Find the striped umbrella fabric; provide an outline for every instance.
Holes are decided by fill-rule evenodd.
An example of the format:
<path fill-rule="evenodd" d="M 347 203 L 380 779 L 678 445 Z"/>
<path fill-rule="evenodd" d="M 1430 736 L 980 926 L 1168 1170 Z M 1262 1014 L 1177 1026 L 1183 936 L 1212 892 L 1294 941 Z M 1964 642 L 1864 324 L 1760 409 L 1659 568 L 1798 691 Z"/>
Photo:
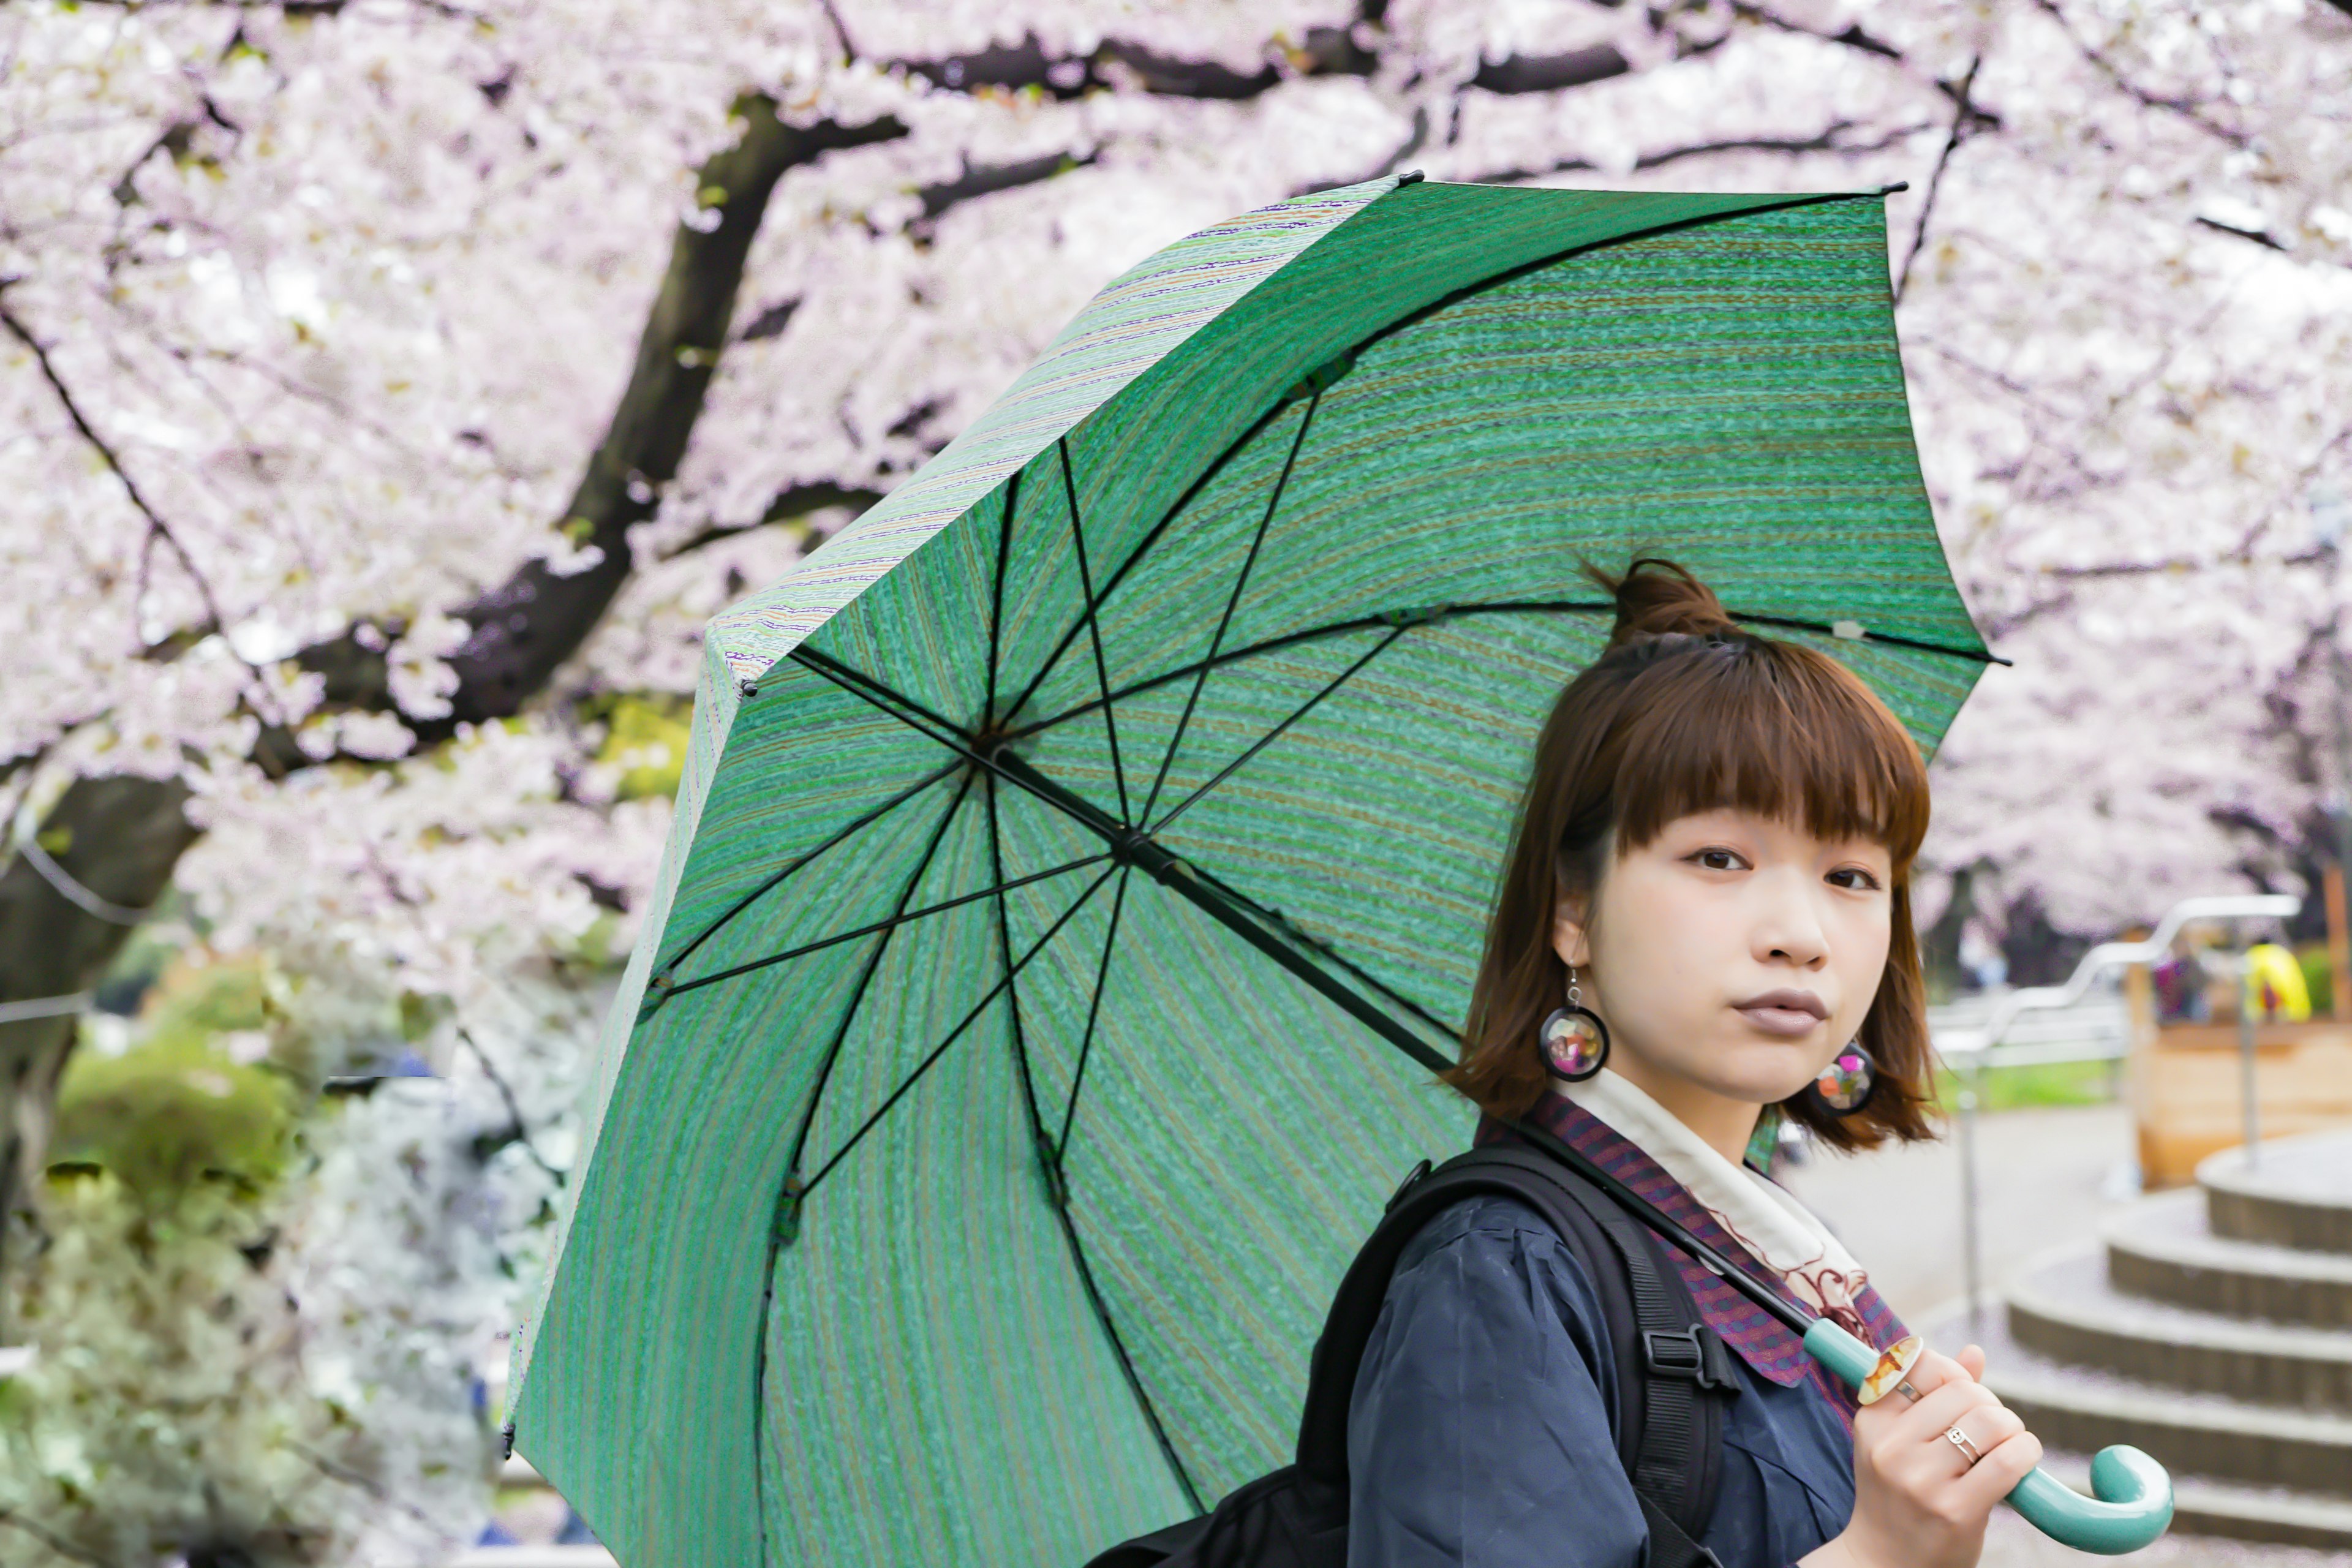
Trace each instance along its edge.
<path fill-rule="evenodd" d="M 1334 190 L 1241 216 L 1170 246 L 1106 288 L 972 427 L 880 505 L 709 628 L 691 754 L 654 902 L 588 1085 L 583 1151 L 510 1381 L 517 1442 L 627 1564 L 1077 1563 L 1111 1542 L 1181 1519 L 1287 1455 L 1320 1315 L 1351 1252 L 1409 1165 L 1465 1146 L 1473 1119 L 1396 1042 L 1452 1049 L 1533 734 L 1559 686 L 1601 648 L 1611 617 L 1576 567 L 1655 548 L 1688 564 L 1748 624 L 1831 650 L 1867 679 L 1931 751 L 1988 658 L 1948 574 L 1919 475 L 1893 327 L 1882 202 L 1865 195 L 1635 195 L 1424 184 L 1407 177 Z"/>

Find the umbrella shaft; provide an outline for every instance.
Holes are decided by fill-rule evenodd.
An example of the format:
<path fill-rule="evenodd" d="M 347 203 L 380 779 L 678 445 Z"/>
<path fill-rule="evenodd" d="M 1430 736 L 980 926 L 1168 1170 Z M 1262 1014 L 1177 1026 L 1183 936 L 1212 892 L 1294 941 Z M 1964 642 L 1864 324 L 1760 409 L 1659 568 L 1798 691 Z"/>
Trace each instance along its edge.
<path fill-rule="evenodd" d="M 1137 866 L 1431 1071 L 1443 1074 L 1454 1064 L 1395 1016 L 1334 976 L 1250 910 L 1194 873 L 1183 861 L 1139 829 L 1126 827 L 1078 795 L 1035 770 L 1001 746 L 979 759 L 993 772 L 1061 811 L 1104 839 L 1117 861 Z M 1635 1219 L 1707 1268 L 1796 1334 L 1804 1336 L 1815 1319 L 1740 1269 L 1577 1150 L 1539 1127 L 1514 1121 L 1513 1129 L 1585 1176 Z"/>

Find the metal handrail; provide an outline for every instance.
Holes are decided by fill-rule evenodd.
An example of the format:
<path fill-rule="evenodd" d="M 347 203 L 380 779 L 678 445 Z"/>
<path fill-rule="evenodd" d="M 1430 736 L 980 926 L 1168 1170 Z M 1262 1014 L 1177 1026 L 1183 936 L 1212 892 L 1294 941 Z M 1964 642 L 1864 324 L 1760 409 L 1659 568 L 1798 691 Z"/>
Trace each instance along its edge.
<path fill-rule="evenodd" d="M 1971 1328 L 1981 1332 L 1982 1279 L 1975 1125 L 1981 1076 L 1991 1053 L 2021 1014 L 2073 1005 L 2087 994 L 2096 977 L 2109 970 L 2158 962 L 2166 956 L 2183 926 L 2200 921 L 2291 919 L 2302 910 L 2302 900 L 2293 895 L 2222 895 L 2184 900 L 2168 910 L 2148 939 L 2100 944 L 2085 953 L 2067 980 L 2060 985 L 2022 988 L 2001 996 L 1974 1041 L 1957 1049 L 1940 1047 L 1944 1056 L 1966 1074 L 1959 1094 L 1966 1301 Z"/>
<path fill-rule="evenodd" d="M 1992 1013 L 1973 1043 L 1943 1051 L 1948 1059 L 1956 1055 L 1979 1057 L 1998 1044 L 2020 1013 L 2070 1006 L 2084 997 L 2098 976 L 2108 970 L 2157 962 L 2165 957 L 2181 929 L 2191 922 L 2210 920 L 2291 919 L 2301 911 L 2302 900 L 2294 895 L 2213 895 L 2182 900 L 2168 910 L 2150 937 L 2143 941 L 2109 942 L 2097 945 L 2084 955 L 2068 979 L 2059 985 L 2024 988 L 2009 993 L 1996 1002 Z"/>

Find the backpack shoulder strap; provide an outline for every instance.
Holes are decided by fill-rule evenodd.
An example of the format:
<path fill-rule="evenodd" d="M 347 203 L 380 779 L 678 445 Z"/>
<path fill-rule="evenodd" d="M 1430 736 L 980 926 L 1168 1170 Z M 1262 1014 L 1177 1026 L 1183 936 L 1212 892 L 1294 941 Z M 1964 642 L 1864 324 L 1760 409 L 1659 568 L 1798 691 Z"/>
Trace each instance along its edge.
<path fill-rule="evenodd" d="M 1399 1257 L 1413 1237 L 1444 1209 L 1481 1193 L 1510 1196 L 1535 1209 L 1582 1262 L 1600 1296 L 1618 1374 L 1620 1452 L 1652 1531 L 1649 1568 L 1687 1568 L 1714 1563 L 1712 1553 L 1695 1544 L 1710 1514 L 1719 1477 L 1723 1394 L 1738 1387 L 1721 1341 L 1706 1326 L 1654 1237 L 1573 1171 L 1534 1150 L 1496 1146 L 1472 1151 L 1432 1171 L 1425 1162 L 1406 1179 L 1344 1279 L 1313 1355 L 1297 1458 L 1301 1472 L 1339 1486 L 1347 1482 L 1346 1425 L 1357 1372 Z"/>

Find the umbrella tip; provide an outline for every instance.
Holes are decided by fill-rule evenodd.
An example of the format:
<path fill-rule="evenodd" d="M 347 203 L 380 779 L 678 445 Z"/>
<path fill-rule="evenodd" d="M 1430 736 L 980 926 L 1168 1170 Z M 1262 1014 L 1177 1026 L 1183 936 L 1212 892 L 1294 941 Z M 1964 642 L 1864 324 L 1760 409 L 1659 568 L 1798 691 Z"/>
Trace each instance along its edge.
<path fill-rule="evenodd" d="M 1908 181 L 1899 181 L 1881 187 L 1878 195 L 1885 195 L 1905 192 L 1910 188 Z"/>
<path fill-rule="evenodd" d="M 1397 177 L 1398 187 L 1422 183 L 1425 177 L 1423 171 L 1417 169 L 1406 171 Z"/>

